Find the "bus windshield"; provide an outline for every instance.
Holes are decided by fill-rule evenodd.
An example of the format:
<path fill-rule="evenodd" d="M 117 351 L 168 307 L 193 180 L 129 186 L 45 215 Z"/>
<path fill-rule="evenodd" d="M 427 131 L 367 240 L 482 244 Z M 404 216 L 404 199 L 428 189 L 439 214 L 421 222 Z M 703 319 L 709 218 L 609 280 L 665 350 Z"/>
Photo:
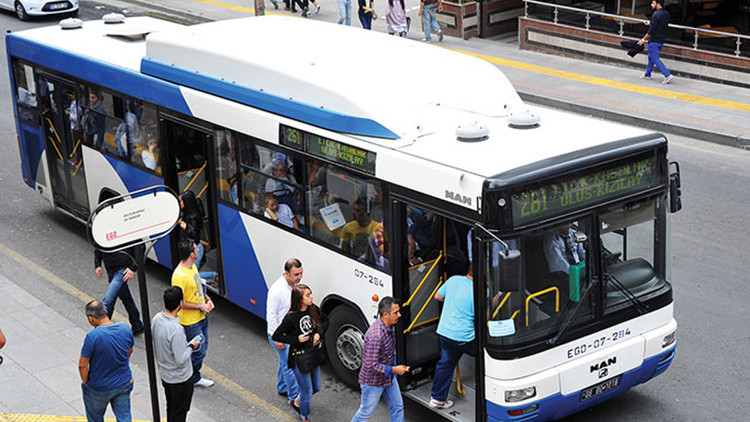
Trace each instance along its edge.
<path fill-rule="evenodd" d="M 488 344 L 505 347 L 533 343 L 553 337 L 566 325 L 573 327 L 590 322 L 596 317 L 595 309 L 605 309 L 605 314 L 633 306 L 639 307 L 639 299 L 649 297 L 667 284 L 655 268 L 657 200 L 652 199 L 627 205 L 599 214 L 567 221 L 514 238 L 504 239 L 505 247 L 499 242 L 492 242 L 486 247 L 488 272 L 487 294 Z M 501 273 L 498 256 L 506 247 L 520 251 L 520 280 L 509 279 L 517 276 Z M 594 302 L 600 300 L 595 281 L 600 267 L 606 290 L 605 303 L 601 305 Z M 602 253 L 594 254 L 594 247 L 599 247 Z"/>

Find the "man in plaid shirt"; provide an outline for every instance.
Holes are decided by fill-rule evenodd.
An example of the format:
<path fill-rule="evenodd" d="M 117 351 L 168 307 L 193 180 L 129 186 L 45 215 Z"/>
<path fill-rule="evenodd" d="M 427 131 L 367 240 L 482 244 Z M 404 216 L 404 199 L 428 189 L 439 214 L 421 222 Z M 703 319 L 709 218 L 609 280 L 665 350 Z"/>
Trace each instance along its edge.
<path fill-rule="evenodd" d="M 364 345 L 365 349 L 361 368 L 358 379 L 362 394 L 361 404 L 351 422 L 363 422 L 369 420 L 373 415 L 379 399 L 383 396 L 389 408 L 390 422 L 404 422 L 403 403 L 398 383 L 394 374 L 402 375 L 408 371 L 408 367 L 404 365 L 395 365 L 395 338 L 394 327 L 400 317 L 400 308 L 392 297 L 385 297 L 379 302 L 378 311 L 380 318 L 371 325 L 365 334 Z"/>

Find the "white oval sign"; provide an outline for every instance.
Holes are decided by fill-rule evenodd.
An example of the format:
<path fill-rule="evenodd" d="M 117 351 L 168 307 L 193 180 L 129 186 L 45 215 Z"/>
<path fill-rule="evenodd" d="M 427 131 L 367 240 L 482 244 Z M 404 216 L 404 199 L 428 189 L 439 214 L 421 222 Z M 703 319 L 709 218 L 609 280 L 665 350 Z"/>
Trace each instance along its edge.
<path fill-rule="evenodd" d="M 176 196 L 169 192 L 162 191 L 154 193 L 150 192 L 138 197 L 114 203 L 99 210 L 93 217 L 91 225 L 91 234 L 96 245 L 102 249 L 112 249 L 125 244 L 163 233 L 172 228 L 179 218 L 180 210 L 179 202 Z"/>

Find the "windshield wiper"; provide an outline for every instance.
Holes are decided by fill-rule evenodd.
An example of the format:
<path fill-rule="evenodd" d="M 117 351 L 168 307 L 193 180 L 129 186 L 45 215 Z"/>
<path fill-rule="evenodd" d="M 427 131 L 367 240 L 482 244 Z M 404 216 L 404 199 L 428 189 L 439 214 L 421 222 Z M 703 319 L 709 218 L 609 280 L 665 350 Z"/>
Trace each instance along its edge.
<path fill-rule="evenodd" d="M 604 277 L 607 282 L 612 282 L 624 295 L 634 306 L 640 315 L 648 312 L 648 306 L 643 304 L 632 292 L 628 289 L 614 276 L 608 273 L 604 273 Z"/>
<path fill-rule="evenodd" d="M 590 293 L 599 283 L 599 279 L 594 279 L 594 280 L 589 287 L 584 293 L 578 302 L 575 308 L 569 313 L 569 317 L 563 322 L 560 328 L 554 337 L 547 341 L 547 343 L 554 346 L 565 333 L 570 326 L 582 305 L 587 298 Z"/>

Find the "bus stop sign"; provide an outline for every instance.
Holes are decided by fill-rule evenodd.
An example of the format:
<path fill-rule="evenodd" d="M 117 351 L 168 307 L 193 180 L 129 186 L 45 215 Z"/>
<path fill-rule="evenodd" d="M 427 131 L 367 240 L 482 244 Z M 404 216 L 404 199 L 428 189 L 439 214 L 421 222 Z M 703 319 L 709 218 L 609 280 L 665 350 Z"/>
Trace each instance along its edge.
<path fill-rule="evenodd" d="M 158 186 L 109 199 L 101 203 L 91 214 L 89 220 L 90 235 L 96 247 L 103 251 L 108 252 L 117 250 L 124 246 L 130 246 L 156 240 L 168 234 L 175 226 L 179 218 L 180 210 L 179 201 L 175 194 L 167 186 Z"/>

